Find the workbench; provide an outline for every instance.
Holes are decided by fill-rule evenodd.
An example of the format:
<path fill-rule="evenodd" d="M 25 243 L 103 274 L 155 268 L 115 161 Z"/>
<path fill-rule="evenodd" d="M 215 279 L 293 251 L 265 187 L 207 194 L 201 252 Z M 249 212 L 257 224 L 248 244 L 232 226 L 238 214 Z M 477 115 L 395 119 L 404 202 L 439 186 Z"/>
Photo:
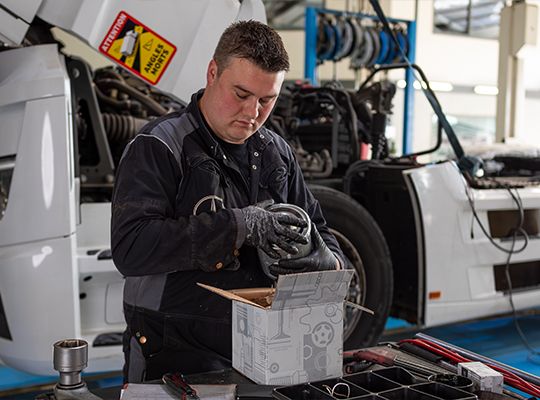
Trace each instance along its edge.
<path fill-rule="evenodd" d="M 540 378 L 430 337 L 420 334 L 420 338 L 402 341 L 398 343 L 389 342 L 381 343 L 377 346 L 343 353 L 344 367 L 343 376 L 319 381 L 277 386 L 257 384 L 233 369 L 224 370 L 184 376 L 184 381 L 190 385 L 199 385 L 232 384 L 236 385 L 236 395 L 238 400 L 258 400 L 263 399 L 286 400 L 334 399 L 383 400 L 493 400 L 530 399 L 507 389 L 507 385 L 527 387 L 540 391 Z M 479 389 L 479 381 L 455 374 L 458 368 L 451 361 L 463 363 L 475 362 L 484 364 L 502 372 L 505 385 L 490 391 Z M 109 388 L 96 389 L 91 392 L 105 400 L 119 400 L 122 387 L 118 386 Z M 412 344 L 419 348 L 425 344 L 424 349 L 404 351 L 404 343 Z M 53 393 L 46 393 L 35 398 L 41 400 L 54 400 Z M 442 349 L 439 353 L 431 351 L 431 356 L 421 351 Z M 148 383 L 161 384 L 161 380 Z"/>

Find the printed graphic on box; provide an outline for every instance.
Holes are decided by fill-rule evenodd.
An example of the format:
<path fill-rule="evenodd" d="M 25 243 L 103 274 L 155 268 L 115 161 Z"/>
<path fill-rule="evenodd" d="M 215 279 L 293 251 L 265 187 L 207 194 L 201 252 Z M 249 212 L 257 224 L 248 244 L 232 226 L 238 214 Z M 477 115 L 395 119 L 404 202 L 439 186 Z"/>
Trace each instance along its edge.
<path fill-rule="evenodd" d="M 300 274 L 280 280 L 271 308 L 263 308 L 233 300 L 233 367 L 257 383 L 275 385 L 288 385 L 341 376 L 342 367 L 343 298 L 348 288 L 350 273 L 344 272 L 340 275 L 323 273 L 315 274 Z"/>
<path fill-rule="evenodd" d="M 233 305 L 233 316 L 237 317 L 233 322 L 236 329 L 233 348 L 233 367 L 257 382 L 273 385 L 289 385 L 314 380 L 318 380 L 341 375 L 342 351 L 342 324 L 343 318 L 342 307 L 334 304 L 275 310 L 265 310 L 235 301 Z"/>

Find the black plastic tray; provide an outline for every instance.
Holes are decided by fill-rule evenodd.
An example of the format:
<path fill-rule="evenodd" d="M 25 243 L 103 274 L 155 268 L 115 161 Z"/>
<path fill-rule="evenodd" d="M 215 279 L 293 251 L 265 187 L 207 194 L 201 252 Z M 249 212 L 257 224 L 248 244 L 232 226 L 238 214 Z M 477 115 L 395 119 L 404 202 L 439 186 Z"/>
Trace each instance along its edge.
<path fill-rule="evenodd" d="M 428 382 L 417 379 L 405 369 L 400 367 L 390 367 L 377 370 L 360 372 L 336 378 L 284 387 L 278 387 L 273 390 L 272 395 L 277 400 L 323 400 L 342 399 L 346 398 L 352 400 L 478 400 L 477 395 L 437 382 Z"/>

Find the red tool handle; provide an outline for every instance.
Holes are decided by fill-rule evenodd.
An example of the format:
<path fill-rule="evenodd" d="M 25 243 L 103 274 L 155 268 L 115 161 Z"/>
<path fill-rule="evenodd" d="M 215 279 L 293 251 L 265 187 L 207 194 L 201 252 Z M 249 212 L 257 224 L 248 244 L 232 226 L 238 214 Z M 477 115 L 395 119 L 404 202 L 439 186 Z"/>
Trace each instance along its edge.
<path fill-rule="evenodd" d="M 382 349 L 376 348 L 372 349 L 369 348 L 356 351 L 354 354 L 355 357 L 361 360 L 365 360 L 374 362 L 378 364 L 386 366 L 390 366 L 394 365 L 394 362 L 396 358 L 395 354 L 389 351 Z"/>

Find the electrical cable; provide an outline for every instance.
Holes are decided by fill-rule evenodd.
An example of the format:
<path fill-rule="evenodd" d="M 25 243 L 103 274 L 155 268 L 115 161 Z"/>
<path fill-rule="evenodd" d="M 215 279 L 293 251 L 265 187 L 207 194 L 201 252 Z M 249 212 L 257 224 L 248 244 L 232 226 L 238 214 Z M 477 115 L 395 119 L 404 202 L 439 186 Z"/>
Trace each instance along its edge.
<path fill-rule="evenodd" d="M 512 229 L 510 232 L 511 233 L 515 232 L 515 236 L 519 231 L 523 236 L 525 241 L 522 247 L 517 250 L 513 249 L 515 241 L 510 249 L 501 246 L 495 242 L 482 223 L 477 213 L 474 205 L 474 201 L 471 195 L 469 190 L 466 190 L 467 197 L 473 213 L 474 218 L 478 223 L 481 229 L 485 235 L 494 246 L 500 250 L 504 252 L 509 254 L 509 256 L 522 252 L 527 246 L 529 242 L 529 237 L 525 230 L 520 226 Z M 509 192 L 517 204 L 521 215 L 523 212 L 522 205 L 521 203 L 512 192 L 510 188 L 506 187 Z"/>
<path fill-rule="evenodd" d="M 540 353 L 535 350 L 530 345 L 523 332 L 518 322 L 517 318 L 517 314 L 513 300 L 513 294 L 510 277 L 509 270 L 510 262 L 509 264 L 511 254 L 509 254 L 507 264 L 505 270 L 505 274 L 508 282 L 509 290 L 509 299 L 513 314 L 513 319 L 515 328 L 519 335 L 524 345 L 530 353 L 526 357 L 529 362 L 536 365 L 540 365 L 540 362 L 533 360 L 532 357 L 535 356 L 540 357 Z"/>
<path fill-rule="evenodd" d="M 151 97 L 147 95 L 135 88 L 121 81 L 114 79 L 105 78 L 99 80 L 94 84 L 102 90 L 105 89 L 116 89 L 121 91 L 131 96 L 137 100 L 144 104 L 154 113 L 159 116 L 167 114 L 168 110 Z"/>
<path fill-rule="evenodd" d="M 527 356 L 527 360 L 531 363 L 536 365 L 540 365 L 540 363 L 532 359 L 533 356 L 540 356 L 540 353 L 534 350 L 527 340 L 518 322 L 517 318 L 517 314 L 514 303 L 513 298 L 513 292 L 512 283 L 510 275 L 510 261 L 512 253 L 509 253 L 506 264 L 505 269 L 505 275 L 508 283 L 509 291 L 509 299 L 513 314 L 514 325 L 524 345 L 530 353 Z M 521 199 L 519 193 L 515 188 L 517 197 L 516 201 L 519 200 L 520 208 L 520 221 L 519 228 L 527 235 L 525 231 L 521 228 L 523 224 L 524 220 L 524 211 Z M 512 248 L 514 247 L 517 237 L 518 230 L 514 229 L 513 235 Z"/>
<path fill-rule="evenodd" d="M 350 396 L 351 390 L 350 385 L 344 382 L 338 382 L 332 387 L 331 387 L 327 385 L 326 384 L 322 385 L 328 392 L 331 396 L 341 398 L 349 398 Z M 336 389 L 337 388 L 341 386 L 344 386 L 347 390 L 347 394 L 342 394 L 337 392 Z"/>
<path fill-rule="evenodd" d="M 345 193 L 350 196 L 352 195 L 351 181 L 354 175 L 367 170 L 370 165 L 379 164 L 383 163 L 379 160 L 375 160 L 358 160 L 352 163 L 348 168 L 345 173 L 343 178 L 344 192 Z"/>
<path fill-rule="evenodd" d="M 470 176 L 474 176 L 481 165 L 480 160 L 476 157 L 471 157 L 466 155 L 452 127 L 448 121 L 435 94 L 427 82 L 424 84 L 419 78 L 412 64 L 401 47 L 394 31 L 390 28 L 389 23 L 380 5 L 378 0 L 369 0 L 378 17 L 384 28 L 389 35 L 391 39 L 398 48 L 404 62 L 413 74 L 416 80 L 420 82 L 420 87 L 438 118 L 444 129 L 453 150 L 457 158 L 460 169 L 468 172 Z"/>
<path fill-rule="evenodd" d="M 531 364 L 540 365 L 540 363 L 532 359 L 533 355 L 540 357 L 540 352 L 535 351 L 528 342 L 521 328 L 517 319 L 517 313 L 513 299 L 513 289 L 510 274 L 510 263 L 512 255 L 522 252 L 528 245 L 529 241 L 529 237 L 527 233 L 523 228 L 524 218 L 524 209 L 522 201 L 517 188 L 514 188 L 516 194 L 513 193 L 511 187 L 501 184 L 499 185 L 508 191 L 517 205 L 519 212 L 519 223 L 517 227 L 511 229 L 509 233 L 512 235 L 512 243 L 510 249 L 505 248 L 496 243 L 487 231 L 480 220 L 476 212 L 473 198 L 470 192 L 470 186 L 466 184 L 466 194 L 473 213 L 473 217 L 478 223 L 485 235 L 494 246 L 500 250 L 508 254 L 505 267 L 505 274 L 508 284 L 508 290 L 509 300 L 512 311 L 513 319 L 515 328 L 519 335 L 524 345 L 530 353 L 527 355 L 527 359 Z M 518 233 L 522 233 L 524 240 L 523 246 L 519 250 L 514 250 Z M 473 231 L 471 226 L 471 237 Z"/>

